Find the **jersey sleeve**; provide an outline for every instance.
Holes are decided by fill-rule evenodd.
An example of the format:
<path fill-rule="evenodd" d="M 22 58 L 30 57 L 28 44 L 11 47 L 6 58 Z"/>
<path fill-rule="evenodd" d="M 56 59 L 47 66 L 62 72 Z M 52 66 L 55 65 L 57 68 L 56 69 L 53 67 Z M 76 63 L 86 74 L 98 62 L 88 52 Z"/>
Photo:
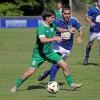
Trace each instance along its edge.
<path fill-rule="evenodd" d="M 58 19 L 55 19 L 53 22 L 53 24 L 57 26 L 58 24 Z"/>
<path fill-rule="evenodd" d="M 74 18 L 73 21 L 73 27 L 74 27 L 78 30 L 80 30 L 82 28 L 81 24 L 77 18 Z"/>
<path fill-rule="evenodd" d="M 37 29 L 37 33 L 39 38 L 41 37 L 45 37 L 44 26 L 41 24 L 40 24 Z"/>
<path fill-rule="evenodd" d="M 57 27 L 55 23 L 53 23 L 53 26 L 55 32 L 57 29 Z"/>
<path fill-rule="evenodd" d="M 86 16 L 92 16 L 94 8 L 93 10 L 93 7 L 89 8 L 90 9 L 86 12 Z"/>

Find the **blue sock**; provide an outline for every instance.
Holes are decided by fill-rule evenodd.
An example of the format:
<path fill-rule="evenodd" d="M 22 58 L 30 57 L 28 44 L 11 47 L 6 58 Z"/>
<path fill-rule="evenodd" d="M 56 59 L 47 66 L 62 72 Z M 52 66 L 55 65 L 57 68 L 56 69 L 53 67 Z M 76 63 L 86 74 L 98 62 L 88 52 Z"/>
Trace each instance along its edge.
<path fill-rule="evenodd" d="M 89 57 L 90 51 L 92 49 L 87 47 L 86 50 L 86 57 Z"/>
<path fill-rule="evenodd" d="M 54 63 L 51 67 L 50 74 L 50 81 L 54 81 L 55 79 L 56 74 L 59 69 L 59 67 L 55 64 Z"/>

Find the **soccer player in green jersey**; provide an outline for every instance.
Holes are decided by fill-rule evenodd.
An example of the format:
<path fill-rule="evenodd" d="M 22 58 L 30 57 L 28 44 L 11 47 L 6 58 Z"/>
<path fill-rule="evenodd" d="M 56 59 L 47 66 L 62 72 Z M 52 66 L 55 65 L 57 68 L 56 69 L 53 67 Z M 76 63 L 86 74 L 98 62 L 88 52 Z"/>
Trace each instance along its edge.
<path fill-rule="evenodd" d="M 60 1 L 59 0 L 56 4 L 56 10 L 54 11 L 55 13 L 56 18 L 62 18 L 62 2 Z"/>
<path fill-rule="evenodd" d="M 14 85 L 11 89 L 11 92 L 16 92 L 16 91 L 22 83 L 26 80 L 32 75 L 33 75 L 42 63 L 47 60 L 48 61 L 54 64 L 56 63 L 56 64 L 62 68 L 67 82 L 68 82 L 68 86 L 69 85 L 71 90 L 74 90 L 80 87 L 82 85 L 80 84 L 76 84 L 74 83 L 69 69 L 67 65 L 64 60 L 62 60 L 61 56 L 57 54 L 57 53 L 52 50 L 52 41 L 55 41 L 60 42 L 62 40 L 61 37 L 55 36 L 55 31 L 56 27 L 53 24 L 53 22 L 55 18 L 54 11 L 47 9 L 45 9 L 42 14 L 43 20 L 43 22 L 38 26 L 37 31 L 37 38 L 36 42 L 32 55 L 32 59 L 31 64 L 28 69 L 24 72 L 22 76 L 16 80 L 16 82 L 15 87 Z"/>

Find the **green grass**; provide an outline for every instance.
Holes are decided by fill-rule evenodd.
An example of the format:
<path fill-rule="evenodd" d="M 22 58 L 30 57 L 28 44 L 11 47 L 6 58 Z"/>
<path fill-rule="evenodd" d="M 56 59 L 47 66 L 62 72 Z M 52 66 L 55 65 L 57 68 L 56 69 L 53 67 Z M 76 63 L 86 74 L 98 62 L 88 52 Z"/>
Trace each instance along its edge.
<path fill-rule="evenodd" d="M 46 89 L 45 86 L 49 79 L 49 77 L 42 82 L 38 82 L 38 75 L 40 75 L 45 69 L 50 68 L 51 63 L 46 62 L 43 64 L 41 66 L 37 71 L 34 76 L 33 76 L 26 81 L 19 89 L 20 90 L 15 93 L 10 93 L 10 88 L 15 84 L 15 80 L 19 77 L 20 77 L 23 72 L 25 71 L 31 60 L 31 55 L 32 51 L 35 41 L 36 33 L 35 29 L 27 29 L 21 28 L 23 29 L 0 29 L 0 100 L 100 100 L 100 55 L 97 54 L 98 48 L 97 42 L 96 40 L 94 44 L 91 52 L 90 61 L 89 59 L 90 64 L 86 66 L 83 66 L 82 64 L 85 54 L 85 49 L 87 41 L 88 41 L 87 36 L 87 31 L 85 28 L 85 33 L 83 41 L 83 42 L 79 47 L 76 43 L 76 34 L 75 37 L 74 46 L 72 51 L 67 61 L 70 68 L 75 81 L 83 83 L 83 87 L 79 89 L 76 91 L 68 91 L 68 85 L 67 85 L 63 74 L 61 69 L 57 74 L 56 81 L 59 82 L 60 88 L 60 89 L 57 94 L 53 95 L 49 94 Z"/>

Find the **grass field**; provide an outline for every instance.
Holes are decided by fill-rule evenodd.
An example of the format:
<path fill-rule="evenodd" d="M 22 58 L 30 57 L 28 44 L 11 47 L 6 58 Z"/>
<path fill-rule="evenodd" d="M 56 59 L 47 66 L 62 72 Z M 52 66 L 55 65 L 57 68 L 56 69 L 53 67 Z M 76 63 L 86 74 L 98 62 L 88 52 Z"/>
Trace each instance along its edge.
<path fill-rule="evenodd" d="M 87 39 L 87 32 L 85 28 L 85 33 L 83 41 L 83 42 L 79 47 L 76 43 L 76 34 L 75 37 L 74 46 L 72 51 L 68 59 L 67 60 L 68 63 L 75 81 L 78 82 L 83 83 L 83 87 L 79 89 L 76 91 L 68 91 L 68 85 L 67 85 L 63 74 L 61 69 L 57 74 L 56 81 L 59 82 L 60 88 L 60 89 L 57 94 L 53 95 L 49 94 L 46 89 L 45 86 L 49 79 L 49 77 L 43 81 L 42 82 L 38 82 L 38 75 L 45 70 L 45 69 L 50 68 L 50 63 L 46 62 L 37 70 L 37 73 L 26 81 L 19 89 L 20 90 L 15 93 L 10 93 L 10 89 L 14 84 L 16 79 L 21 76 L 21 75 L 26 69 L 29 64 L 31 59 L 31 55 L 34 44 L 35 39 L 36 35 L 35 33 L 35 29 L 0 29 L 0 100 L 100 100 L 100 55 L 97 54 L 98 48 L 97 41 L 95 41 L 95 42 L 92 49 L 90 58 L 89 63 L 89 65 L 85 66 L 82 65 L 83 59 L 84 59 L 85 51 L 86 44 L 88 40 Z"/>

